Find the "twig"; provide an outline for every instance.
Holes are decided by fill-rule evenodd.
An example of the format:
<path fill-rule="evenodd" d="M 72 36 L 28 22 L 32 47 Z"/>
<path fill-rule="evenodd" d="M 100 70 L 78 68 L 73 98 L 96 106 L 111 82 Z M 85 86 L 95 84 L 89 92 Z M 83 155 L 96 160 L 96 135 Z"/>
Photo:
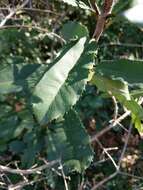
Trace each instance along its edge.
<path fill-rule="evenodd" d="M 132 128 L 133 126 L 131 122 L 130 124 L 130 128 L 129 126 L 128 134 L 126 138 L 126 140 L 124 144 L 124 145 L 120 158 L 117 165 L 116 163 L 115 163 L 110 154 L 108 155 L 107 153 L 109 152 L 105 152 L 105 149 L 103 149 L 104 151 L 108 156 L 112 162 L 113 164 L 116 168 L 116 172 L 112 174 L 106 178 L 104 179 L 92 188 L 91 190 L 95 190 L 101 186 L 105 183 L 107 182 L 118 174 L 122 174 L 126 175 L 130 177 L 132 177 L 134 176 L 120 171 L 120 169 L 121 163 L 126 151 L 129 140 L 131 134 Z M 113 124 L 118 121 L 119 122 L 125 118 L 129 115 L 130 115 L 131 112 L 127 110 L 125 113 L 126 114 L 124 114 L 115 121 L 110 127 L 111 127 L 115 126 Z M 143 98 L 142 98 L 137 102 L 141 105 L 143 101 Z M 99 141 L 98 139 L 98 143 L 101 147 L 102 145 Z M 136 177 L 136 178 L 141 179 L 143 179 L 143 178 L 141 178 L 137 176 Z M 97 140 L 96 138 L 98 137 L 94 136 L 95 140 Z"/>
<path fill-rule="evenodd" d="M 56 174 L 61 177 L 62 177 L 62 175 L 59 171 L 54 168 L 51 168 L 51 171 L 55 172 L 55 174 Z M 41 160 L 46 164 L 48 164 L 47 160 L 44 158 L 40 158 L 40 160 Z M 69 177 L 64 176 L 66 177 L 64 178 L 69 180 L 71 178 Z M 60 163 L 62 162 L 60 161 L 59 161 Z"/>
<path fill-rule="evenodd" d="M 7 189 L 10 190 L 20 190 L 24 187 L 28 185 L 32 185 L 37 182 L 39 182 L 43 180 L 45 180 L 49 177 L 47 176 L 45 177 L 44 177 L 34 180 L 27 182 L 23 181 L 13 185 L 9 185 Z"/>
<path fill-rule="evenodd" d="M 102 186 L 102 185 L 110 180 L 115 177 L 118 173 L 118 171 L 115 172 L 104 179 L 92 188 L 91 190 L 95 190 Z"/>
<path fill-rule="evenodd" d="M 117 119 L 107 127 L 105 128 L 101 131 L 95 135 L 91 138 L 91 142 L 95 141 L 97 137 L 98 138 L 101 137 L 103 135 L 107 132 L 112 129 L 119 123 L 131 114 L 131 111 L 127 111 Z"/>
<path fill-rule="evenodd" d="M 25 182 L 29 182 L 28 181 L 27 177 L 23 174 L 22 173 L 20 174 Z M 17 162 L 15 162 L 15 164 L 17 168 L 18 170 L 19 168 Z"/>
<path fill-rule="evenodd" d="M 61 161 L 60 159 L 60 164 L 59 168 L 61 171 L 61 172 L 63 179 L 65 187 L 65 190 L 69 190 L 68 185 L 66 179 L 66 177 L 64 173 L 63 166 L 61 162 Z"/>
<path fill-rule="evenodd" d="M 83 179 L 80 185 L 79 184 L 78 190 L 83 190 L 84 182 L 84 181 Z"/>
<path fill-rule="evenodd" d="M 96 16 L 99 16 L 101 14 L 100 11 L 100 10 L 96 2 L 95 1 L 95 0 L 93 2 L 90 0 L 88 0 L 88 1 L 90 5 L 91 9 L 93 9 L 96 14 Z"/>
<path fill-rule="evenodd" d="M 26 6 L 29 1 L 30 0 L 26 0 L 21 4 L 23 5 L 21 5 L 15 9 L 11 10 L 11 12 L 5 17 L 6 18 L 2 20 L 0 24 L 0 28 L 5 25 L 8 20 L 13 16 L 15 15 L 17 11 Z"/>
<path fill-rule="evenodd" d="M 96 142 L 97 142 L 101 149 L 103 149 L 103 151 L 109 158 L 115 167 L 117 171 L 118 169 L 118 167 L 116 163 L 112 157 L 108 152 L 106 148 L 103 147 L 103 146 L 97 138 L 96 137 Z"/>
<path fill-rule="evenodd" d="M 112 96 L 112 98 L 114 105 L 114 115 L 113 120 L 117 120 L 118 114 L 118 104 L 116 99 L 115 96 Z"/>
<path fill-rule="evenodd" d="M 127 129 L 120 123 L 118 123 L 118 124 L 122 129 L 128 133 L 128 129 Z"/>
<path fill-rule="evenodd" d="M 41 171 L 51 167 L 56 164 L 59 163 L 59 160 L 54 160 L 56 161 L 52 161 L 47 164 L 45 164 L 41 166 L 31 169 L 24 169 L 26 170 L 19 169 L 14 169 L 6 166 L 0 165 L 0 172 L 3 172 L 15 174 L 21 174 L 19 175 L 23 174 L 26 175 L 36 173 L 38 174 L 42 172 Z"/>
<path fill-rule="evenodd" d="M 133 126 L 131 122 L 128 132 L 128 135 L 127 135 L 125 143 L 120 157 L 118 164 L 118 169 L 120 169 L 120 167 L 121 163 L 126 151 L 129 140 L 131 134 L 132 128 Z"/>
<path fill-rule="evenodd" d="M 143 177 L 138 176 L 131 174 L 125 172 L 119 171 L 119 174 L 123 175 L 134 178 L 138 179 L 143 180 Z"/>
<path fill-rule="evenodd" d="M 97 167 L 95 166 L 97 166 L 110 160 L 109 157 L 107 158 L 103 158 L 102 160 L 96 161 L 96 162 L 91 164 L 91 166 Z"/>
<path fill-rule="evenodd" d="M 103 148 L 108 151 L 118 150 L 118 147 L 111 147 L 107 148 Z"/>

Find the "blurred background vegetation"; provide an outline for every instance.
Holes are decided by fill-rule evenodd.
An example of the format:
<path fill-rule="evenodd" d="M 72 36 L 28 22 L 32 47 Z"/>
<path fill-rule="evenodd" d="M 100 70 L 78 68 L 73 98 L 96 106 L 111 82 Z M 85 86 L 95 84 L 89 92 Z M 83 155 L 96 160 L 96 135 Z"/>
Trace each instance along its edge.
<path fill-rule="evenodd" d="M 21 63 L 29 63 L 50 64 L 56 56 L 60 49 L 64 44 L 61 31 L 63 27 L 63 25 L 69 21 L 78 21 L 87 27 L 90 32 L 91 38 L 94 31 L 96 23 L 96 16 L 94 13 L 70 6 L 59 0 L 33 0 L 27 8 L 23 9 L 9 20 L 7 22 L 5 27 L 0 30 L 0 57 L 1 63 L 0 68 L 12 62 Z M 110 60 L 118 58 L 143 59 L 143 31 L 142 27 L 128 21 L 123 15 L 124 11 L 130 8 L 132 4 L 132 0 L 118 0 L 113 10 L 112 17 L 108 20 L 107 27 L 99 42 L 99 51 L 98 56 L 95 61 L 97 63 L 101 60 Z M 91 136 L 102 130 L 103 128 L 107 126 L 114 113 L 114 105 L 113 100 L 109 98 L 103 93 L 99 92 L 96 88 L 89 84 L 87 85 L 86 91 L 81 98 L 76 107 L 83 121 L 88 132 Z M 100 190 L 116 190 L 120 189 L 131 190 L 139 190 L 143 189 L 143 140 L 141 135 L 135 128 L 132 132 L 132 137 L 129 142 L 127 152 L 122 164 L 123 171 L 127 172 L 131 175 L 119 175 L 100 188 Z M 94 161 L 83 176 L 76 173 L 71 174 L 70 190 L 77 190 L 80 183 L 84 180 L 85 184 L 83 188 L 85 190 L 90 190 L 94 185 L 105 177 L 113 173 L 114 167 L 110 160 L 108 160 L 100 148 L 96 143 L 93 144 L 95 155 Z M 23 147 L 27 146 L 19 140 L 19 133 L 12 137 L 10 132 L 5 139 L 4 134 L 0 134 L 0 159 L 3 164 L 11 163 L 14 165 L 24 160 L 22 165 L 27 167 L 26 162 L 33 162 L 33 156 L 31 152 L 26 155 L 19 156 Z M 125 132 L 119 126 L 116 129 L 109 132 L 102 136 L 100 140 L 106 148 L 114 148 L 111 152 L 112 156 L 117 160 L 125 139 Z M 29 190 L 34 189 L 41 190 L 43 189 L 60 190 L 64 189 L 62 180 L 58 177 L 51 177 L 51 178 L 35 183 L 32 187 L 30 186 L 25 187 L 22 189 Z M 2 118 L 3 111 L 8 112 L 13 109 L 16 113 L 21 107 L 22 98 L 17 96 L 13 97 L 3 97 L 1 94 L 0 99 L 0 117 Z M 12 1 L 0 0 L 0 18 L 2 21 L 8 13 L 10 7 L 16 6 L 21 1 Z M 2 176 L 3 183 L 8 180 L 12 181 L 14 183 L 20 180 L 16 175 L 12 177 L 9 174 L 8 178 Z M 123 124 L 124 128 L 128 129 L 131 118 L 127 118 Z M 23 137 L 23 139 L 29 139 L 28 141 L 30 144 L 30 137 L 31 133 L 29 131 L 29 136 Z M 123 108 L 119 105 L 119 114 L 123 114 Z M 39 131 L 39 138 L 41 138 L 45 130 Z M 31 179 L 39 180 L 37 175 L 32 176 L 31 174 Z M 3 110 L 3 106 L 7 100 L 7 108 Z M 102 6 L 102 0 L 98 0 L 97 3 Z M 42 139 L 39 150 L 43 149 Z M 7 146 L 2 142 L 7 140 Z M 4 123 L 0 128 L 3 130 Z M 21 113 L 20 118 L 24 117 Z M 35 158 L 38 160 L 39 155 Z M 45 176 L 46 172 L 42 175 Z"/>

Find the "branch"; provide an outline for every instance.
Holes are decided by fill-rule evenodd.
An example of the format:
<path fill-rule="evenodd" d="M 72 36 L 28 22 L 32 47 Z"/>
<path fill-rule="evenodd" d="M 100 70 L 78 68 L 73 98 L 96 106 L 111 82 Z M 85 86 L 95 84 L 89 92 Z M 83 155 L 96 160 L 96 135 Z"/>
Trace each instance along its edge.
<path fill-rule="evenodd" d="M 120 157 L 118 164 L 118 169 L 120 169 L 121 163 L 126 151 L 128 144 L 131 133 L 133 125 L 132 124 L 131 122 L 128 132 L 128 135 L 127 135 L 125 143 Z"/>
<path fill-rule="evenodd" d="M 59 163 L 59 160 L 54 160 L 56 161 L 52 161 L 48 163 L 43 165 L 36 168 L 30 169 L 20 170 L 22 169 L 14 169 L 6 166 L 0 165 L 0 172 L 4 172 L 14 174 L 22 174 L 26 175 L 35 173 L 39 174 L 41 171 L 51 167 L 56 164 Z"/>
<path fill-rule="evenodd" d="M 49 177 L 47 176 L 45 177 L 43 177 L 39 179 L 37 179 L 30 181 L 22 181 L 13 185 L 14 184 L 7 186 L 9 187 L 5 189 L 12 190 L 20 190 L 24 187 L 28 185 L 33 185 L 35 183 L 39 182 L 43 180 L 45 180 Z"/>
<path fill-rule="evenodd" d="M 89 3 L 91 8 L 96 14 L 98 17 L 100 14 L 100 10 L 96 2 L 95 1 L 95 0 L 94 1 L 90 0 L 88 0 Z"/>
<path fill-rule="evenodd" d="M 111 14 L 113 8 L 114 0 L 105 0 L 104 3 L 103 8 L 103 12 L 107 17 L 110 13 Z"/>
<path fill-rule="evenodd" d="M 117 171 L 118 170 L 118 166 L 112 157 L 108 152 L 106 148 L 103 147 L 103 146 L 97 138 L 96 141 L 105 154 L 107 155 L 115 167 Z"/>
<path fill-rule="evenodd" d="M 5 25 L 8 20 L 16 14 L 16 12 L 20 10 L 28 4 L 29 0 L 25 0 L 22 4 L 23 5 L 21 5 L 15 9 L 11 10 L 11 12 L 6 16 L 4 20 L 2 20 L 2 22 L 0 24 L 0 28 Z"/>
<path fill-rule="evenodd" d="M 92 188 L 91 190 L 95 190 L 102 186 L 102 185 L 110 180 L 115 177 L 118 173 L 118 171 L 115 172 L 104 179 Z"/>
<path fill-rule="evenodd" d="M 60 160 L 60 164 L 59 168 L 61 171 L 61 172 L 63 179 L 65 187 L 65 190 L 69 190 L 68 185 L 66 179 L 65 172 L 64 174 L 63 166 Z"/>
<path fill-rule="evenodd" d="M 98 17 L 98 18 L 95 31 L 93 35 L 93 36 L 97 42 L 98 42 L 104 30 L 106 24 L 106 20 L 111 13 L 113 6 L 114 0 L 104 0 L 103 10 L 99 16 Z"/>
<path fill-rule="evenodd" d="M 131 114 L 131 111 L 127 111 L 117 119 L 107 127 L 105 128 L 101 131 L 91 138 L 91 142 L 95 141 L 97 137 L 98 138 L 101 137 L 103 135 L 107 132 L 112 129 L 119 123 Z"/>

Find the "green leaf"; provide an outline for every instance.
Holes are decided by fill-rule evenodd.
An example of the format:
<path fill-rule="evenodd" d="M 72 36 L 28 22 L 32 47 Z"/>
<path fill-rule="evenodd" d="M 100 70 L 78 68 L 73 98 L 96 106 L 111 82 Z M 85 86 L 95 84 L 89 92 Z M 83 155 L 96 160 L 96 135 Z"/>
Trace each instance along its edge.
<path fill-rule="evenodd" d="M 73 172 L 71 171 L 83 172 L 90 164 L 93 158 L 93 152 L 90 145 L 89 141 L 89 137 L 77 114 L 74 110 L 70 110 L 65 116 L 65 120 L 63 122 L 53 126 L 53 130 L 48 130 L 47 141 L 48 150 L 47 148 L 48 158 L 48 160 L 53 160 L 61 158 L 66 173 Z"/>
<path fill-rule="evenodd" d="M 72 21 L 67 22 L 69 23 L 64 24 L 61 31 L 63 38 L 67 41 L 72 39 L 76 39 L 81 38 L 85 36 L 89 36 L 89 34 L 87 28 L 83 25 L 74 21 L 74 22 Z"/>
<path fill-rule="evenodd" d="M 48 67 L 38 64 L 25 64 L 21 63 L 20 65 L 17 65 L 13 63 L 10 65 L 0 66 L 0 94 L 6 94 L 19 92 L 23 90 L 23 91 L 28 92 L 28 91 L 30 92 L 37 82 L 41 76 L 47 68 Z"/>
<path fill-rule="evenodd" d="M 12 107 L 6 104 L 1 104 L 0 107 L 0 120 L 4 117 L 8 116 L 11 112 L 12 111 Z"/>
<path fill-rule="evenodd" d="M 136 118 L 134 122 L 135 127 L 138 131 L 141 136 L 143 133 L 143 124 L 142 124 L 140 119 L 136 117 Z"/>
<path fill-rule="evenodd" d="M 38 120 L 41 124 L 44 124 L 52 120 L 61 116 L 77 101 L 74 90 L 69 86 L 67 86 L 66 81 L 70 72 L 74 67 L 77 63 L 82 54 L 83 53 L 86 40 L 85 36 L 75 43 L 76 42 L 71 42 L 70 47 L 68 50 L 62 52 L 55 63 L 44 75 L 36 86 L 34 90 L 32 101 L 33 107 L 34 112 Z"/>
<path fill-rule="evenodd" d="M 143 120 L 143 107 L 142 109 L 141 105 L 139 105 L 136 101 L 132 99 L 133 100 L 129 100 L 124 103 L 124 104 L 128 110 L 130 110 L 132 113 L 133 114 L 138 118 L 141 120 Z"/>
<path fill-rule="evenodd" d="M 85 9 L 90 9 L 90 6 L 88 4 L 86 0 L 61 0 L 64 2 L 75 7 L 79 7 Z"/>
<path fill-rule="evenodd" d="M 143 132 L 143 126 L 141 120 L 138 116 L 138 115 L 133 114 L 131 115 L 132 117 L 132 123 L 133 123 L 135 127 L 138 131 L 140 134 L 141 136 Z"/>
<path fill-rule="evenodd" d="M 0 141 L 4 141 L 2 142 L 5 143 L 11 140 L 12 139 L 16 138 L 20 136 L 24 130 L 29 131 L 33 129 L 34 123 L 32 115 L 30 112 L 31 111 L 26 110 L 22 111 L 17 114 L 13 112 L 12 111 L 9 106 L 2 104 L 4 105 L 0 106 L 1 110 L 3 107 L 4 112 L 5 113 L 1 114 L 0 123 L 0 131 L 1 129 L 0 137 Z"/>
<path fill-rule="evenodd" d="M 15 153 L 20 153 L 25 149 L 25 145 L 22 141 L 16 140 L 14 141 L 12 141 L 9 145 L 10 152 L 11 151 Z"/>
<path fill-rule="evenodd" d="M 14 70 L 13 66 L 6 66 L 2 67 L 1 65 L 0 70 L 0 94 L 6 94 L 10 93 L 17 92 L 21 91 L 21 87 L 15 84 L 14 83 Z"/>
<path fill-rule="evenodd" d="M 107 76 L 113 77 L 117 78 L 118 77 L 123 79 L 128 82 L 128 83 L 133 84 L 143 83 L 143 61 L 128 60 L 122 59 L 121 60 L 105 61 L 96 66 L 96 71 L 101 73 Z"/>
<path fill-rule="evenodd" d="M 116 79 L 109 77 L 107 77 L 98 73 L 95 73 L 91 81 L 91 83 L 96 85 L 99 89 L 100 90 L 108 93 L 108 92 L 115 96 L 120 100 L 124 101 L 126 100 L 130 100 L 130 96 L 127 82 L 124 81 L 120 79 Z"/>
<path fill-rule="evenodd" d="M 16 132 L 17 126 L 18 128 L 18 125 L 19 121 L 18 123 L 18 118 L 15 114 L 14 116 L 11 116 L 0 121 L 0 132 L 1 130 L 0 137 L 0 141 L 2 141 L 6 142 L 13 138 L 14 138 L 16 137 L 20 134 Z"/>
<path fill-rule="evenodd" d="M 138 98 L 143 96 L 143 88 L 139 88 L 141 89 L 133 90 L 132 89 L 131 94 L 134 98 Z"/>
<path fill-rule="evenodd" d="M 22 152 L 21 158 L 22 162 L 22 166 L 25 167 L 29 168 L 30 167 L 34 164 L 34 162 L 36 159 L 38 154 L 45 148 L 44 143 L 44 139 L 45 137 L 43 133 L 42 134 L 41 136 L 40 131 L 41 130 L 37 131 L 36 128 L 37 126 L 35 125 L 33 129 L 33 130 L 30 131 L 26 133 L 25 134 L 23 138 L 23 141 L 25 145 L 25 149 Z"/>
<path fill-rule="evenodd" d="M 143 108 L 139 105 L 138 104 L 133 98 L 132 100 L 129 91 L 127 82 L 124 81 L 118 78 L 118 79 L 107 77 L 98 73 L 98 74 L 95 73 L 91 81 L 91 83 L 96 85 L 99 89 L 100 90 L 116 97 L 120 102 L 121 103 L 136 116 L 140 119 L 143 120 Z"/>

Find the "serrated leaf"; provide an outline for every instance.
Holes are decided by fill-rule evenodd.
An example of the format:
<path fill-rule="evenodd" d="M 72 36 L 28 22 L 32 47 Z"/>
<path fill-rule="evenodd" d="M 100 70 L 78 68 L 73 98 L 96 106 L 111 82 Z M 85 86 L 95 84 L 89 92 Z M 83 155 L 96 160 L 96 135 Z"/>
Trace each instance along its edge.
<path fill-rule="evenodd" d="M 71 87 L 67 86 L 66 81 L 70 72 L 76 64 L 83 53 L 86 40 L 85 36 L 84 38 L 82 38 L 71 47 L 70 43 L 70 48 L 65 53 L 65 51 L 61 53 L 61 54 L 57 60 L 58 60 L 44 75 L 40 81 L 36 86 L 34 90 L 32 102 L 33 106 L 34 112 L 38 120 L 41 124 L 44 124 L 64 114 L 66 110 L 70 108 L 72 106 L 70 101 L 75 102 L 76 100 L 76 96 L 74 95 L 74 91 Z M 72 98 L 72 100 L 69 99 Z"/>
<path fill-rule="evenodd" d="M 89 165 L 91 162 L 93 158 L 93 152 L 90 145 L 89 141 L 89 137 L 77 114 L 74 110 L 70 110 L 65 116 L 65 121 L 61 124 L 54 125 L 54 126 L 53 130 L 48 130 L 47 143 L 48 147 L 47 152 L 48 156 L 48 160 L 53 160 L 61 158 L 62 159 L 62 163 L 64 167 L 66 173 L 68 173 L 74 171 L 81 172 L 85 170 Z"/>
<path fill-rule="evenodd" d="M 78 39 L 83 37 L 85 36 L 89 36 L 89 34 L 87 28 L 83 25 L 77 22 L 73 21 L 71 21 L 67 22 L 67 23 L 63 25 L 61 32 L 63 37 L 66 41 L 74 39 Z"/>
<path fill-rule="evenodd" d="M 97 71 L 107 76 L 113 77 L 117 78 L 117 77 L 121 78 L 131 84 L 136 84 L 143 83 L 143 61 L 131 60 L 122 59 L 120 60 L 107 61 L 101 62 L 98 66 L 97 64 L 96 71 Z"/>
<path fill-rule="evenodd" d="M 56 118 L 65 115 L 63 114 L 67 111 L 77 102 L 81 95 L 83 91 L 84 90 L 88 80 L 89 80 L 90 70 L 93 68 L 94 62 L 95 51 L 97 47 L 95 41 L 92 41 L 88 44 L 87 44 L 80 58 L 75 66 L 71 71 L 65 83 L 60 90 L 60 94 L 59 92 L 55 99 L 55 104 L 52 105 L 53 109 L 52 112 L 48 112 L 50 117 Z M 63 94 L 66 96 L 61 97 L 61 94 Z M 64 101 L 64 105 L 63 103 Z M 65 103 L 66 101 L 66 105 Z"/>

